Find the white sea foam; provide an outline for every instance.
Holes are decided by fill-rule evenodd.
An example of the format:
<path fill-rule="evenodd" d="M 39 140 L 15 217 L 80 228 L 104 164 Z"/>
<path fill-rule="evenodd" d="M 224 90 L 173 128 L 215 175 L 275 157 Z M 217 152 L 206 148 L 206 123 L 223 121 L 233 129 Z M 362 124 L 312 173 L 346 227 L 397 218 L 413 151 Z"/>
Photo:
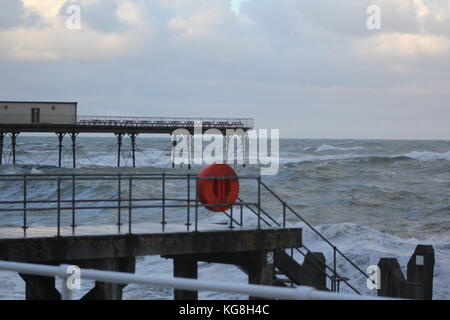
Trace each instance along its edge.
<path fill-rule="evenodd" d="M 315 150 L 315 152 L 321 152 L 335 150 L 343 151 L 352 150 L 357 150 L 366 149 L 363 147 L 358 146 L 352 147 L 338 147 L 331 145 L 323 144 L 325 145 L 322 145 Z"/>
<path fill-rule="evenodd" d="M 406 278 L 406 266 L 415 248 L 419 244 L 428 244 L 433 245 L 435 252 L 435 256 L 434 299 L 450 299 L 450 237 L 442 238 L 433 236 L 425 240 L 419 240 L 414 238 L 406 239 L 387 234 L 371 228 L 351 223 L 339 223 L 335 224 L 320 225 L 316 227 L 320 232 L 363 270 L 364 272 L 369 265 L 376 265 L 381 257 L 388 257 L 397 258 Z M 294 225 L 303 229 L 302 235 L 303 243 L 311 250 L 325 253 L 326 261 L 330 264 L 333 258 L 330 247 L 301 222 Z M 367 289 L 366 282 L 364 276 L 353 267 L 342 259 L 338 257 L 338 265 L 341 272 L 353 280 L 351 282 L 360 292 L 370 295 L 376 295 L 375 291 Z M 341 287 L 343 292 L 352 292 L 344 283 Z M 303 257 L 298 254 L 297 260 L 302 261 Z"/>
<path fill-rule="evenodd" d="M 442 153 L 423 151 L 413 151 L 409 153 L 404 155 L 404 156 L 412 158 L 417 160 L 424 161 L 428 161 L 445 160 L 450 161 L 450 149 L 448 152 Z"/>

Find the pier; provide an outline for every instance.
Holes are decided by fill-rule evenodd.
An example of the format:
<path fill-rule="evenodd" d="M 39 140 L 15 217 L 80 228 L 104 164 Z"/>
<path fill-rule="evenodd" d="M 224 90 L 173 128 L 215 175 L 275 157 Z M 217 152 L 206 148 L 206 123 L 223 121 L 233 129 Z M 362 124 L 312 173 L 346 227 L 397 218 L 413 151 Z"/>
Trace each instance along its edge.
<path fill-rule="evenodd" d="M 76 168 L 77 138 L 82 133 L 109 133 L 115 136 L 117 140 L 117 167 L 121 167 L 121 156 L 124 138 L 129 136 L 132 166 L 136 168 L 137 136 L 144 134 L 169 134 L 173 153 L 176 149 L 178 136 L 173 132 L 177 129 L 183 129 L 183 135 L 189 144 L 195 132 L 204 133 L 213 128 L 225 136 L 228 131 L 236 132 L 242 136 L 241 144 L 245 147 L 246 131 L 253 128 L 254 119 L 248 118 L 190 118 L 168 117 L 126 117 L 104 116 L 86 116 L 78 115 L 70 116 L 70 119 L 65 116 L 47 116 L 48 122 L 27 123 L 28 117 L 19 114 L 7 115 L 0 114 L 0 165 L 4 163 L 5 153 L 4 155 L 5 138 L 10 137 L 11 164 L 16 165 L 17 138 L 22 133 L 55 133 L 58 139 L 58 163 L 58 167 L 62 167 L 62 155 L 64 138 L 69 139 L 71 144 L 72 168 Z M 241 156 L 245 157 L 245 148 Z M 189 169 L 192 163 L 187 163 Z M 0 102 L 1 105 L 9 102 Z M 74 119 L 73 123 L 69 122 Z"/>

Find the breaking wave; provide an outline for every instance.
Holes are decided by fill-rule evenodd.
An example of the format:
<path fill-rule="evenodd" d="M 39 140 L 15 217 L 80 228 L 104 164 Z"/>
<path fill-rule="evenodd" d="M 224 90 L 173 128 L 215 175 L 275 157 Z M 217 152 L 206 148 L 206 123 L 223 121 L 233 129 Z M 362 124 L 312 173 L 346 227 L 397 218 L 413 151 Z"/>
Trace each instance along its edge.
<path fill-rule="evenodd" d="M 281 163 L 288 164 L 292 164 L 306 162 L 313 162 L 335 160 L 339 160 L 350 159 L 357 162 L 372 163 L 386 163 L 398 161 L 406 161 L 410 160 L 425 161 L 439 161 L 441 160 L 450 161 L 450 151 L 444 153 L 440 153 L 421 151 L 415 151 L 406 154 L 392 155 L 372 155 L 350 154 L 324 155 L 303 155 L 296 158 L 288 158 L 282 159 Z"/>
<path fill-rule="evenodd" d="M 317 152 L 321 152 L 335 150 L 342 151 L 353 150 L 357 150 L 366 149 L 363 147 L 356 146 L 354 147 L 337 147 L 332 145 L 328 145 L 326 144 L 319 147 L 314 151 Z"/>

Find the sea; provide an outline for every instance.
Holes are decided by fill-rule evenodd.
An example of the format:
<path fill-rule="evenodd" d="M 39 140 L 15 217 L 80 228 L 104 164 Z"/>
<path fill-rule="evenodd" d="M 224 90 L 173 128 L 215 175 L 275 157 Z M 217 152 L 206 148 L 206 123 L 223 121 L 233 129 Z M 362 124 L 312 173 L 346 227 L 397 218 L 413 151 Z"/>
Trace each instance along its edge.
<path fill-rule="evenodd" d="M 433 299 L 450 299 L 450 140 L 392 140 L 280 139 L 279 173 L 269 176 L 262 176 L 262 181 L 309 223 L 319 231 L 362 269 L 377 264 L 381 257 L 396 257 L 405 275 L 407 262 L 418 244 L 433 245 L 435 252 L 434 282 Z M 154 138 L 142 136 L 137 137 L 136 168 L 131 168 L 130 142 L 124 138 L 122 161 L 123 168 L 116 168 L 117 154 L 117 140 L 112 137 L 95 137 L 79 136 L 77 140 L 77 173 L 188 173 L 187 166 L 171 168 L 170 139 L 163 137 Z M 55 136 L 23 136 L 18 137 L 16 166 L 12 166 L 9 141 L 5 140 L 4 159 L 0 174 L 14 174 L 73 173 L 69 137 L 65 138 L 63 153 L 63 168 L 55 167 L 58 161 L 57 140 Z M 199 279 L 243 283 L 247 282 L 247 275 L 234 266 L 218 264 L 199 263 Z M 136 273 L 144 275 L 172 276 L 172 262 L 157 256 L 137 257 Z M 172 299 L 173 289 L 131 284 L 124 289 L 124 299 Z M 0 299 L 24 299 L 25 284 L 18 275 L 12 272 L 0 272 Z M 332 263 L 332 250 L 291 213 L 286 220 L 289 226 L 303 228 L 303 242 L 313 251 L 323 252 L 328 263 Z M 351 283 L 363 294 L 376 295 L 376 290 L 369 289 L 363 276 L 341 258 L 337 259 L 338 272 L 349 278 Z M 98 198 L 111 196 L 111 188 L 101 181 L 81 185 L 80 196 Z M 113 215 L 96 210 L 79 214 L 80 223 L 91 224 L 112 223 Z M 224 214 L 200 210 L 199 222 L 226 226 L 228 219 Z M 21 197 L 21 190 L 18 185 L 0 182 L 0 201 Z M 30 190 L 30 198 L 47 199 L 54 197 L 55 187 L 44 183 Z M 262 205 L 279 220 L 281 213 L 278 200 L 266 194 Z M 30 220 L 31 227 L 53 222 L 55 213 L 34 213 Z M 211 292 L 200 292 L 200 299 L 246 299 L 242 295 Z M 19 213 L 2 213 L 0 227 L 20 225 Z M 259 165 L 235 165 L 238 175 L 259 175 Z M 161 213 L 142 210 L 137 221 L 157 222 Z M 241 180 L 241 190 L 243 196 L 255 194 L 254 182 Z M 252 212 L 244 210 L 245 227 L 256 227 L 256 218 Z M 80 297 L 94 284 L 85 279 L 76 294 Z M 155 190 L 142 185 L 138 192 L 149 194 Z M 173 192 L 182 194 L 183 188 L 169 185 Z M 203 167 L 195 164 L 189 172 L 195 174 Z M 351 289 L 342 284 L 340 291 L 350 293 Z M 175 211 L 171 215 L 181 217 L 185 213 Z M 302 263 L 302 257 L 297 255 L 298 262 Z"/>

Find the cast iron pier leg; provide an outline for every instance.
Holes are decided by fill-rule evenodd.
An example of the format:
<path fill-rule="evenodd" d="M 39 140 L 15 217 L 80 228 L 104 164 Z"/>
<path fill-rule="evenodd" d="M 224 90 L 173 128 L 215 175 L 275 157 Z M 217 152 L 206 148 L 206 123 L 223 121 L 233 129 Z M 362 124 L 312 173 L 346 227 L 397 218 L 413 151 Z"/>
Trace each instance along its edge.
<path fill-rule="evenodd" d="M 172 168 L 176 167 L 175 166 L 175 160 L 176 152 L 177 140 L 176 136 L 172 136 L 172 164 Z"/>
<path fill-rule="evenodd" d="M 19 134 L 20 133 L 13 132 L 11 134 L 10 132 L 11 140 L 11 145 L 13 161 L 13 164 L 15 167 L 16 163 L 16 139 Z"/>
<path fill-rule="evenodd" d="M 79 133 L 72 132 L 74 133 L 70 133 L 71 138 L 72 142 L 72 152 L 73 168 L 76 168 L 76 138 L 78 134 Z"/>
<path fill-rule="evenodd" d="M 117 138 L 117 147 L 118 145 L 117 154 L 117 167 L 120 167 L 121 150 L 122 144 L 122 139 L 124 134 L 122 133 L 115 133 L 115 134 Z"/>
<path fill-rule="evenodd" d="M 65 135 L 65 133 L 56 133 L 58 137 L 58 143 L 59 141 L 58 148 L 59 155 L 58 162 L 58 167 L 61 168 L 62 162 L 62 142 Z"/>
<path fill-rule="evenodd" d="M 132 154 L 133 163 L 133 167 L 136 167 L 135 156 L 135 150 L 136 142 L 135 144 L 136 138 L 138 134 L 134 133 L 131 134 L 129 134 L 131 140 Z"/>

